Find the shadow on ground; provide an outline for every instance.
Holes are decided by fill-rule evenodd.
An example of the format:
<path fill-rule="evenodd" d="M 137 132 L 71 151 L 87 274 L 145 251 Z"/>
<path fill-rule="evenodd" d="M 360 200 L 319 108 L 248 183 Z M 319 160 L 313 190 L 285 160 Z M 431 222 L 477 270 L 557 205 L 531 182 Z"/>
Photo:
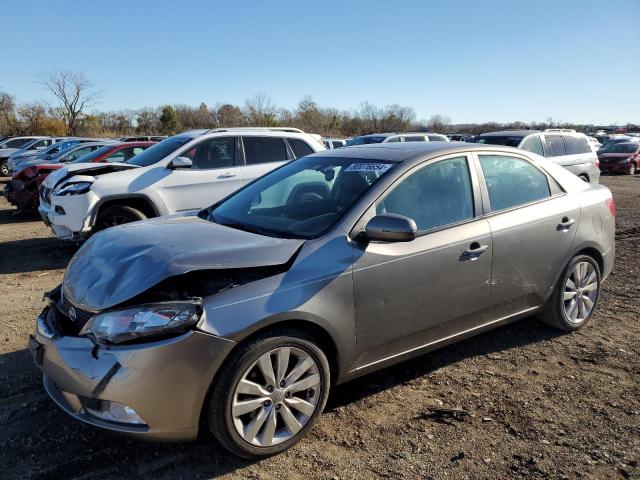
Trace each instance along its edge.
<path fill-rule="evenodd" d="M 0 274 L 24 273 L 65 268 L 71 258 L 76 250 L 75 245 L 66 243 L 56 238 L 48 237 L 50 238 L 38 238 L 23 240 L 18 240 L 0 243 Z"/>

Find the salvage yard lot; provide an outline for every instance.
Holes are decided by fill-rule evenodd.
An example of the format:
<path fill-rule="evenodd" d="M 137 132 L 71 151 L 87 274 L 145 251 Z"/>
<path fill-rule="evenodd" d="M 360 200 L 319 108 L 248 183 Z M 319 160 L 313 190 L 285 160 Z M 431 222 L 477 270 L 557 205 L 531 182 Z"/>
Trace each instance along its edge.
<path fill-rule="evenodd" d="M 334 389 L 325 412 L 308 437 L 291 450 L 276 457 L 253 463 L 234 459 L 207 435 L 197 443 L 172 445 L 144 443 L 113 436 L 81 426 L 58 410 L 42 389 L 40 376 L 25 347 L 35 317 L 42 307 L 41 294 L 61 282 L 64 267 L 75 250 L 57 241 L 37 217 L 16 217 L 3 197 L 0 202 L 0 478 L 122 477 L 187 478 L 427 478 L 581 477 L 598 478 L 640 478 L 640 259 L 640 176 L 603 177 L 601 182 L 612 189 L 617 207 L 617 247 L 614 274 L 607 280 L 598 310 L 590 324 L 578 333 L 565 335 L 528 319 L 370 375 Z"/>

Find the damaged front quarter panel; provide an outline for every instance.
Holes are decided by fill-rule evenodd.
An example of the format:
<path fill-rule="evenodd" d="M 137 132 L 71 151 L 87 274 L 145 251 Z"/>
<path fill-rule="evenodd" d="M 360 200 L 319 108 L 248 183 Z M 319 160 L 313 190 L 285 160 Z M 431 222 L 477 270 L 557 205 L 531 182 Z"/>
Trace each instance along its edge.
<path fill-rule="evenodd" d="M 251 233 L 223 226 L 192 215 L 184 216 L 174 215 L 125 225 L 108 229 L 94 236 L 82 246 L 70 262 L 64 278 L 64 296 L 75 305 L 87 310 L 96 312 L 122 304 L 142 301 L 182 299 L 194 296 L 202 297 L 218 291 L 283 271 L 304 243 L 304 240 L 275 238 Z"/>

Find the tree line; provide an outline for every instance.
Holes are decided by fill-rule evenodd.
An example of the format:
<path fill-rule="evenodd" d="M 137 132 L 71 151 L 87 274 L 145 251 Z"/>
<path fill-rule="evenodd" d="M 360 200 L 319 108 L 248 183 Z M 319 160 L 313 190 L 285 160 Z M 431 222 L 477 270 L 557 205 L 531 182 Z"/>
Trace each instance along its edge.
<path fill-rule="evenodd" d="M 418 120 L 412 107 L 393 104 L 382 108 L 364 101 L 353 112 L 319 106 L 310 95 L 303 97 L 294 109 L 277 107 L 265 93 L 257 93 L 241 106 L 228 103 L 209 105 L 203 102 L 198 107 L 181 104 L 110 111 L 95 110 L 102 94 L 84 74 L 70 70 L 38 74 L 37 81 L 55 99 L 53 104 L 39 102 L 17 103 L 13 95 L 0 90 L 0 135 L 74 135 L 107 137 L 138 134 L 143 135 L 161 134 L 170 135 L 189 129 L 228 127 L 279 126 L 296 127 L 308 132 L 325 136 L 346 137 L 375 132 L 416 131 L 429 131 L 443 133 L 466 133 L 475 134 L 503 129 L 541 129 L 553 127 L 578 128 L 582 126 L 555 121 L 551 117 L 545 122 L 514 122 L 506 124 L 491 122 L 479 124 L 453 124 L 447 115 L 434 114 L 428 119 Z"/>

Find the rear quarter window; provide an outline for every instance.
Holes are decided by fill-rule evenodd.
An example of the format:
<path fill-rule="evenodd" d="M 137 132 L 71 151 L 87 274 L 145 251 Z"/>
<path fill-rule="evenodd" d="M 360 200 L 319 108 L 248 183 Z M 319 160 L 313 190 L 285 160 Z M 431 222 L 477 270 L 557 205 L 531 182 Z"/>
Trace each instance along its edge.
<path fill-rule="evenodd" d="M 563 136 L 565 146 L 566 154 L 569 155 L 591 153 L 591 150 L 586 139 L 587 138 L 568 135 Z"/>
<path fill-rule="evenodd" d="M 296 138 L 287 138 L 289 144 L 294 153 L 296 159 L 314 153 L 314 150 L 304 141 L 300 139 Z"/>

